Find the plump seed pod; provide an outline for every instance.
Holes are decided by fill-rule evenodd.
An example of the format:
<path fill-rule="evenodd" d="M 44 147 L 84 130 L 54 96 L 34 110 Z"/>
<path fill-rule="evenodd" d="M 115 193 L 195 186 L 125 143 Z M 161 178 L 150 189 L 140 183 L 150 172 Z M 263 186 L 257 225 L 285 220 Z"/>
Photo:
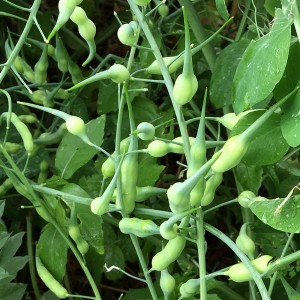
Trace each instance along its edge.
<path fill-rule="evenodd" d="M 57 63 L 58 68 L 62 73 L 66 73 L 68 70 L 68 58 L 69 56 L 67 51 L 61 39 L 57 34 L 56 37 L 56 42 L 55 55 Z"/>
<path fill-rule="evenodd" d="M 161 224 L 159 229 L 160 231 L 161 236 L 165 239 L 170 240 L 177 237 L 178 235 L 178 225 L 171 222 L 169 222 L 167 221 L 169 220 L 165 221 Z"/>
<path fill-rule="evenodd" d="M 164 3 L 162 3 L 158 8 L 158 12 L 161 17 L 166 17 L 169 13 L 169 7 Z"/>
<path fill-rule="evenodd" d="M 222 173 L 227 171 L 238 165 L 247 151 L 249 143 L 247 139 L 246 140 L 242 134 L 231 137 L 227 140 L 222 149 L 222 153 L 216 162 L 212 165 L 212 169 L 214 172 L 218 172 Z"/>
<path fill-rule="evenodd" d="M 242 251 L 251 259 L 254 259 L 255 249 L 255 244 L 253 240 L 251 239 L 247 233 L 247 229 L 248 223 L 244 223 L 241 228 L 238 236 L 236 240 L 236 244 L 240 249 Z"/>
<path fill-rule="evenodd" d="M 242 207 L 247 208 L 249 207 L 249 205 L 256 196 L 255 195 L 252 191 L 244 191 L 242 192 L 241 192 L 237 199 L 238 202 Z"/>
<path fill-rule="evenodd" d="M 50 40 L 57 32 L 69 19 L 75 9 L 76 6 L 80 4 L 83 0 L 60 0 L 58 4 L 59 15 L 54 28 L 52 30 L 48 37 L 48 41 L 50 41 Z"/>
<path fill-rule="evenodd" d="M 70 18 L 78 27 L 78 29 L 79 33 L 83 39 L 87 42 L 89 49 L 89 55 L 87 59 L 83 62 L 82 66 L 85 66 L 92 60 L 96 53 L 96 44 L 94 39 L 96 34 L 96 27 L 94 23 L 88 18 L 85 12 L 81 7 L 77 6 L 76 7 L 70 17 Z"/>
<path fill-rule="evenodd" d="M 47 71 L 49 63 L 48 62 L 48 44 L 45 44 L 40 58 L 37 62 L 34 67 L 34 79 L 37 84 L 42 84 L 46 82 L 47 76 Z"/>
<path fill-rule="evenodd" d="M 215 173 L 207 180 L 206 184 L 204 194 L 201 200 L 201 206 L 206 206 L 210 204 L 214 199 L 216 190 L 221 183 L 223 179 L 223 173 Z"/>
<path fill-rule="evenodd" d="M 174 97 L 174 101 L 179 105 L 183 105 L 187 103 L 192 99 L 196 92 L 198 88 L 198 81 L 195 75 L 193 70 L 192 55 L 190 47 L 190 39 L 189 26 L 187 18 L 184 7 L 182 7 L 183 15 L 184 19 L 185 35 L 185 51 L 184 56 L 183 73 L 178 76 L 175 82 L 173 92 Z"/>
<path fill-rule="evenodd" d="M 80 118 L 76 116 L 69 116 L 66 120 L 66 127 L 69 132 L 75 135 L 80 137 L 82 136 L 86 136 L 86 127 L 84 121 Z"/>
<path fill-rule="evenodd" d="M 124 66 L 120 64 L 114 64 L 108 69 L 109 77 L 111 80 L 117 83 L 122 83 L 128 81 L 130 78 L 130 74 L 127 68 Z"/>
<path fill-rule="evenodd" d="M 200 279 L 198 278 L 196 279 L 190 279 L 184 283 L 180 286 L 180 293 L 182 298 L 186 298 L 191 297 L 198 293 L 199 293 L 200 287 Z"/>
<path fill-rule="evenodd" d="M 143 140 L 151 140 L 154 138 L 155 134 L 155 128 L 151 123 L 145 122 L 141 122 L 137 127 L 137 129 L 131 134 L 135 134 L 136 133 L 139 138 Z"/>
<path fill-rule="evenodd" d="M 190 207 L 190 190 L 185 188 L 185 185 L 181 182 L 177 182 L 170 186 L 170 187 L 167 191 L 167 196 L 169 201 L 169 205 L 172 212 L 175 213 L 180 213 L 185 211 L 189 209 Z"/>
<path fill-rule="evenodd" d="M 172 263 L 178 259 L 178 258 L 181 254 L 185 246 L 186 242 L 185 238 L 181 236 L 179 236 L 167 242 L 167 244 L 164 249 L 157 253 L 152 259 L 152 270 L 161 271 L 165 269 Z"/>
<path fill-rule="evenodd" d="M 62 299 L 67 298 L 68 294 L 67 290 L 60 284 L 46 268 L 39 257 L 36 257 L 36 266 L 37 272 L 39 276 L 48 288 L 60 299 Z"/>
<path fill-rule="evenodd" d="M 128 46 L 132 46 L 136 44 L 138 40 L 138 24 L 134 21 L 129 22 L 131 23 L 121 25 L 118 30 L 117 33 L 117 35 L 121 43 Z"/>
<path fill-rule="evenodd" d="M 169 153 L 169 147 L 167 143 L 163 141 L 157 140 L 150 142 L 147 148 L 147 152 L 153 157 L 162 157 Z"/>
<path fill-rule="evenodd" d="M 23 147 L 20 144 L 16 143 L 6 142 L 4 145 L 5 150 L 10 154 L 12 154 L 17 152 Z"/>
<path fill-rule="evenodd" d="M 252 275 L 243 263 L 240 263 L 233 265 L 223 274 L 229 277 L 232 281 L 239 282 L 245 282 L 251 280 L 252 280 Z M 264 255 L 252 261 L 251 262 L 251 263 L 256 271 L 258 271 L 260 274 L 266 272 L 269 268 L 270 270 L 271 266 L 270 261 L 271 261 L 273 257 L 269 255 Z"/>
<path fill-rule="evenodd" d="M 144 220 L 137 218 L 122 218 L 119 223 L 119 227 L 121 232 L 127 234 L 132 234 L 142 238 L 157 234 L 159 234 L 159 228 L 157 224 L 156 224 L 151 220 Z"/>
<path fill-rule="evenodd" d="M 169 274 L 168 270 L 166 269 L 165 269 L 161 271 L 160 284 L 160 286 L 164 294 L 165 298 L 165 299 L 169 299 L 169 298 L 175 289 L 176 287 L 176 282 L 173 276 Z"/>

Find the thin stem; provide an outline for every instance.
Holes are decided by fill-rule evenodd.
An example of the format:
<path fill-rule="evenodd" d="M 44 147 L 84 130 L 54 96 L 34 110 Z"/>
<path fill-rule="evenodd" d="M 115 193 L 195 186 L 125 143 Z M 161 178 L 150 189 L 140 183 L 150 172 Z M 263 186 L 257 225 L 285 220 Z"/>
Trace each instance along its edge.
<path fill-rule="evenodd" d="M 8 72 L 12 65 L 15 59 L 20 51 L 22 47 L 25 42 L 26 38 L 28 35 L 34 22 L 34 18 L 36 15 L 40 6 L 41 2 L 41 0 L 35 0 L 30 9 L 30 14 L 20 37 L 18 41 L 10 55 L 5 65 L 0 74 L 0 85 Z M 6 2 L 11 4 L 9 1 L 3 0 Z M 28 9 L 22 8 L 26 11 Z"/>
<path fill-rule="evenodd" d="M 251 0 L 246 0 L 246 4 L 244 13 L 243 14 L 242 20 L 241 21 L 236 35 L 235 40 L 236 41 L 240 40 L 242 34 L 244 30 L 246 25 L 246 21 L 248 17 L 248 15 L 251 5 Z"/>
<path fill-rule="evenodd" d="M 205 239 L 204 220 L 204 216 L 203 212 L 201 208 L 200 207 L 197 213 L 197 223 L 196 221 L 197 227 L 197 247 L 198 251 L 199 267 L 200 287 L 200 297 L 202 300 L 206 300 L 207 299 L 206 278 L 205 280 L 206 270 L 206 265 L 205 244 Z"/>
<path fill-rule="evenodd" d="M 34 257 L 32 243 L 32 229 L 31 216 L 27 216 L 26 219 L 26 224 L 27 244 L 27 248 L 29 259 L 29 269 L 31 282 L 33 290 L 35 297 L 35 299 L 39 300 L 41 299 L 41 295 L 37 284 L 35 267 L 34 262 Z"/>

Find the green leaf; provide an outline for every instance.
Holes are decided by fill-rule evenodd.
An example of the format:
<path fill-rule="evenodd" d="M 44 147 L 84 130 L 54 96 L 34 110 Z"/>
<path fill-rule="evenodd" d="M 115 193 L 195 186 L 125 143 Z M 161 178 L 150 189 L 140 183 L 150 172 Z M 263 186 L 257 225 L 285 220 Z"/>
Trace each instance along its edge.
<path fill-rule="evenodd" d="M 261 197 L 254 198 L 257 200 L 250 203 L 249 207 L 254 214 L 264 223 L 278 230 L 290 233 L 300 233 L 300 194 L 295 196 L 291 196 L 287 202 L 283 205 L 282 209 L 279 213 L 275 215 L 275 213 L 278 207 L 286 198 L 280 198 L 269 200 L 265 198 Z"/>
<path fill-rule="evenodd" d="M 61 177 L 67 179 L 71 178 L 75 171 L 76 171 L 90 160 L 99 151 L 96 149 L 86 144 L 78 137 L 68 133 L 62 140 L 59 146 L 56 154 L 55 165 L 56 168 Z M 101 146 L 103 139 L 105 120 L 105 116 L 103 115 L 94 120 L 91 121 L 86 124 L 88 138 L 97 146 Z"/>
<path fill-rule="evenodd" d="M 290 146 L 295 147 L 299 146 L 300 144 L 300 92 L 299 90 L 293 98 L 289 100 L 287 104 L 282 107 L 284 113 L 281 120 L 281 125 L 282 133 L 286 141 Z"/>
<path fill-rule="evenodd" d="M 0 299 L 3 300 L 22 300 L 26 289 L 26 285 L 21 283 L 8 283 L 6 284 L 1 284 L 0 287 Z"/>
<path fill-rule="evenodd" d="M 76 203 L 76 208 L 77 216 L 81 223 L 80 225 L 83 238 L 94 248 L 97 253 L 102 254 L 104 253 L 103 233 L 102 228 L 102 218 L 96 215 L 91 212 L 90 206 Z M 90 197 L 88 193 L 84 191 L 81 187 L 75 184 L 70 183 L 64 186 L 61 190 L 62 192 L 77 196 L 89 198 Z"/>
<path fill-rule="evenodd" d="M 252 138 L 247 151 L 242 161 L 247 165 L 253 165 L 258 166 L 269 165 L 275 163 L 281 159 L 287 152 L 289 147 L 282 135 L 280 125 L 280 115 L 274 113 L 256 132 L 254 137 Z M 233 136 L 241 133 L 247 129 L 255 120 L 263 114 L 263 111 L 254 111 L 249 113 L 239 120 L 239 121 L 232 130 L 230 136 Z"/>
<path fill-rule="evenodd" d="M 37 254 L 41 259 L 47 270 L 48 270 L 60 283 L 65 275 L 66 270 L 67 256 L 68 246 L 65 241 L 55 227 L 51 224 L 47 224 L 44 229 L 41 235 L 37 244 Z"/>
<path fill-rule="evenodd" d="M 281 6 L 281 1 L 279 0 L 265 0 L 265 2 L 264 6 L 267 11 L 270 15 L 275 16 L 275 12 L 276 8 L 280 8 Z"/>
<path fill-rule="evenodd" d="M 106 114 L 112 112 L 114 112 L 118 110 L 118 84 L 117 86 L 114 82 L 110 82 L 107 84 L 103 83 L 105 82 L 100 82 L 99 84 L 98 105 L 98 109 L 97 109 L 99 114 Z"/>
<path fill-rule="evenodd" d="M 7 272 L 4 268 L 0 267 L 0 287 L 3 284 L 8 283 L 14 279 L 14 276 L 10 275 L 9 272 Z"/>
<path fill-rule="evenodd" d="M 240 163 L 236 168 L 236 178 L 238 182 L 241 186 L 243 191 L 244 190 L 249 190 L 253 192 L 255 194 L 257 194 L 262 182 L 262 177 L 263 171 L 261 167 L 259 166 L 248 166 L 242 163 Z"/>
<path fill-rule="evenodd" d="M 225 0 L 215 0 L 216 7 L 219 14 L 225 21 L 229 19 L 230 16 L 227 10 L 227 9 L 226 5 Z"/>
<path fill-rule="evenodd" d="M 291 35 L 291 20 L 283 15 L 281 10 L 277 9 L 274 23 L 270 32 L 256 41 L 252 41 L 247 48 L 237 68 L 234 78 L 234 86 L 233 90 L 234 108 L 235 112 L 239 113 L 244 110 L 251 107 L 257 103 L 265 99 L 272 91 L 281 78 L 285 69 L 288 57 Z"/>
<path fill-rule="evenodd" d="M 125 264 L 124 256 L 122 251 L 119 246 L 115 245 L 116 244 L 112 244 L 106 249 L 105 254 L 105 258 L 106 266 L 109 268 L 113 266 L 120 268 L 124 270 Z M 111 270 L 113 271 L 107 272 L 106 271 L 105 275 L 109 280 L 113 280 L 114 281 L 119 279 L 123 277 L 123 273 L 118 270 L 114 269 Z"/>
<path fill-rule="evenodd" d="M 0 255 L 0 266 L 4 266 L 7 262 L 8 261 L 12 259 L 21 245 L 23 236 L 24 236 L 24 232 L 19 232 L 21 233 L 18 233 L 8 239 L 2 249 Z"/>
<path fill-rule="evenodd" d="M 138 175 L 139 173 L 138 179 L 137 186 L 141 187 L 146 186 L 153 186 L 160 176 L 161 172 L 165 169 L 165 166 L 159 165 L 155 162 L 158 161 L 154 158 L 147 155 L 143 155 L 141 161 L 140 159 L 139 164 Z"/>
<path fill-rule="evenodd" d="M 227 105 L 232 104 L 233 80 L 238 64 L 245 50 L 249 43 L 249 41 L 245 40 L 241 40 L 237 42 L 234 42 L 221 51 L 219 56 L 217 58 L 211 79 L 210 96 L 211 101 L 216 108 L 221 108 Z"/>
<path fill-rule="evenodd" d="M 17 275 L 18 271 L 19 271 L 24 268 L 24 267 L 27 263 L 29 261 L 29 257 L 27 256 L 16 256 L 7 261 L 4 265 L 3 263 L 3 268 L 11 275 L 14 277 Z"/>

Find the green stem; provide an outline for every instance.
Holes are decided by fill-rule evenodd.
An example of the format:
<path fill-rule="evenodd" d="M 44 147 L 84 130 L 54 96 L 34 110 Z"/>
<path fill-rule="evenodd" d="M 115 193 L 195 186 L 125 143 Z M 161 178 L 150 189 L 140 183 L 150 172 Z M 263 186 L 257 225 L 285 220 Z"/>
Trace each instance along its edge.
<path fill-rule="evenodd" d="M 195 9 L 192 2 L 189 0 L 179 0 L 180 5 L 185 7 L 187 16 L 191 27 L 196 39 L 199 44 L 203 43 L 207 38 L 203 27 L 201 23 L 200 21 L 199 23 L 199 18 Z M 216 56 L 212 45 L 208 43 L 202 50 L 205 58 L 208 64 L 210 69 L 213 70 L 215 64 Z"/>
<path fill-rule="evenodd" d="M 30 14 L 27 20 L 26 24 L 18 41 L 10 55 L 7 61 L 0 74 L 0 85 L 8 72 L 12 65 L 15 59 L 21 50 L 23 45 L 25 42 L 26 38 L 28 35 L 34 22 L 34 18 L 36 15 L 40 6 L 41 2 L 41 0 L 35 0 L 30 9 Z"/>
<path fill-rule="evenodd" d="M 248 17 L 248 15 L 251 5 L 251 0 L 247 0 L 245 10 L 243 14 L 243 16 L 238 29 L 235 39 L 235 41 L 239 41 L 244 30 L 246 25 L 246 21 Z"/>
<path fill-rule="evenodd" d="M 205 244 L 205 239 L 204 220 L 204 216 L 203 212 L 201 208 L 199 208 L 197 215 L 197 223 L 196 221 L 197 227 L 197 247 L 198 251 L 199 267 L 200 287 L 200 296 L 201 300 L 206 300 L 207 298 L 207 292 L 205 274 L 206 276 L 206 265 Z"/>
<path fill-rule="evenodd" d="M 173 90 L 173 82 L 167 67 L 165 64 L 161 53 L 154 37 L 142 13 L 139 8 L 132 0 L 128 0 L 128 2 L 132 11 L 136 17 L 150 45 L 153 51 L 153 53 L 161 69 L 162 75 L 164 79 L 166 87 L 170 96 L 175 113 L 178 123 L 181 135 L 183 139 L 184 150 L 187 161 L 189 161 L 189 142 L 187 129 L 186 125 L 182 120 L 181 113 L 178 104 L 174 101 Z"/>
<path fill-rule="evenodd" d="M 292 12 L 293 10 L 293 19 L 294 25 L 299 42 L 300 42 L 300 21 L 299 12 L 298 8 L 297 1 L 293 1 Z"/>
<path fill-rule="evenodd" d="M 29 269 L 31 282 L 33 290 L 35 297 L 35 299 L 39 300 L 41 299 L 41 295 L 37 284 L 35 267 L 34 262 L 34 257 L 32 243 L 32 229 L 31 216 L 27 216 L 26 219 L 26 224 L 27 244 L 27 248 L 29 259 Z"/>

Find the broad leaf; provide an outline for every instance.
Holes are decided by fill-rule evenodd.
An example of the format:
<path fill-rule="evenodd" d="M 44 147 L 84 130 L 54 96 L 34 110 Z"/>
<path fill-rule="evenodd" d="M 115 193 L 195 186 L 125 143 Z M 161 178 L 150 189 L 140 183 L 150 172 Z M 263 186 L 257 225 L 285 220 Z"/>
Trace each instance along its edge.
<path fill-rule="evenodd" d="M 0 299 L 3 300 L 22 300 L 26 289 L 26 285 L 21 283 L 8 283 L 6 284 L 1 284 L 0 287 Z"/>
<path fill-rule="evenodd" d="M 280 198 L 269 200 L 265 198 L 261 197 L 257 197 L 255 201 L 251 202 L 249 207 L 254 214 L 264 223 L 278 230 L 291 233 L 300 233 L 300 195 L 296 195 L 289 198 L 287 202 L 283 206 L 280 212 L 276 215 L 275 213 L 278 207 L 286 198 Z"/>
<path fill-rule="evenodd" d="M 216 61 L 211 80 L 210 95 L 211 102 L 213 103 L 216 108 L 221 108 L 227 105 L 232 104 L 233 80 L 238 64 L 245 50 L 249 43 L 250 42 L 246 40 L 242 40 L 237 42 L 234 42 L 222 50 Z"/>
<path fill-rule="evenodd" d="M 78 137 L 68 133 L 63 139 L 60 144 L 57 151 L 55 162 L 55 166 L 61 177 L 67 179 L 71 178 L 74 173 L 81 167 L 87 163 L 98 151 L 97 149 L 86 144 Z M 101 146 L 104 132 L 105 116 L 103 115 L 94 120 L 91 121 L 86 124 L 88 138 L 97 146 Z"/>
<path fill-rule="evenodd" d="M 37 246 L 37 254 L 41 259 L 43 263 L 48 270 L 60 283 L 65 275 L 67 259 L 67 254 L 68 246 L 65 241 L 55 227 L 51 224 L 47 224 L 44 229 L 39 239 Z"/>
<path fill-rule="evenodd" d="M 246 109 L 250 108 L 257 103 L 265 99 L 273 90 L 276 84 L 278 83 L 282 76 L 287 62 L 290 44 L 291 34 L 291 19 L 285 17 L 280 9 L 277 9 L 274 23 L 270 32 L 261 38 L 255 41 L 252 41 L 247 48 L 239 64 L 234 79 L 234 87 L 233 91 L 234 107 L 235 112 L 238 113 Z"/>

